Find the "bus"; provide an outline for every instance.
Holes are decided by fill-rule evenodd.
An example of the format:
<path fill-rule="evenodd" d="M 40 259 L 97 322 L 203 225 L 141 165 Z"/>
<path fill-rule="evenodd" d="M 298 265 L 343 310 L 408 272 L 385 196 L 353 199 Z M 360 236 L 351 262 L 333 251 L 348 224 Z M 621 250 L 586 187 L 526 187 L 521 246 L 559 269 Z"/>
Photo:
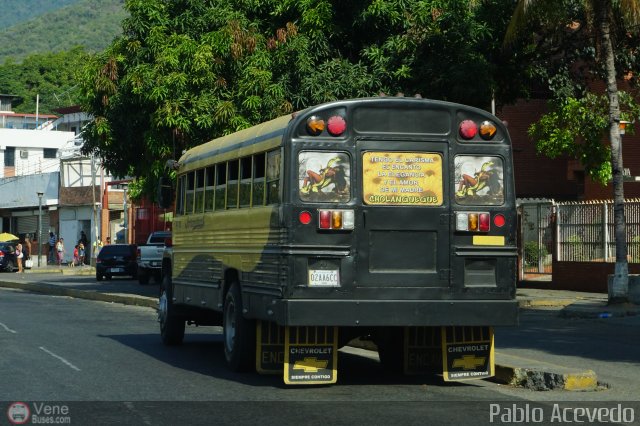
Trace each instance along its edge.
<path fill-rule="evenodd" d="M 183 343 L 186 325 L 222 326 L 225 359 L 231 370 L 282 374 L 286 384 L 336 383 L 339 348 L 356 343 L 377 349 L 384 369 L 410 374 L 441 373 L 446 381 L 491 377 L 494 373 L 494 326 L 516 325 L 519 317 L 516 300 L 517 224 L 511 142 L 505 125 L 490 113 L 470 106 L 428 99 L 384 96 L 331 102 L 311 107 L 213 140 L 189 150 L 171 164 L 177 177 L 172 190 L 175 209 L 171 246 L 164 251 L 158 315 L 162 342 L 168 346 Z"/>

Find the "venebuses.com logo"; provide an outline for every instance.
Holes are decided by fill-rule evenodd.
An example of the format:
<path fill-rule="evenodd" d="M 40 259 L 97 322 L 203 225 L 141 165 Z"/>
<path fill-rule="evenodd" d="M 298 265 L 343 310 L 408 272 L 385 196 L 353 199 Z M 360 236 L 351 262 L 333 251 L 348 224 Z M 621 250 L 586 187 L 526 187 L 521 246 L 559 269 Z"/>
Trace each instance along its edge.
<path fill-rule="evenodd" d="M 55 404 L 40 402 L 33 402 L 30 404 L 23 402 L 12 402 L 7 409 L 7 417 L 10 423 L 14 425 L 23 425 L 29 422 L 32 424 L 71 424 L 70 410 L 68 405 L 56 403 Z"/>
<path fill-rule="evenodd" d="M 7 413 L 7 417 L 10 423 L 18 425 L 26 424 L 29 420 L 31 413 L 29 407 L 26 403 L 20 402 L 13 402 L 8 408 Z"/>

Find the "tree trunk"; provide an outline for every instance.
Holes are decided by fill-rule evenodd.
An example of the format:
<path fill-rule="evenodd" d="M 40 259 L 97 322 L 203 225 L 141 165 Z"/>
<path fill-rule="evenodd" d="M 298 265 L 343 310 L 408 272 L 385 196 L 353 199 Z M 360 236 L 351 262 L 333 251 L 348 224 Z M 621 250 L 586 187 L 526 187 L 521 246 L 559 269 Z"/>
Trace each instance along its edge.
<path fill-rule="evenodd" d="M 628 263 L 627 256 L 626 223 L 624 211 L 623 170 L 621 137 L 619 129 L 620 113 L 613 46 L 610 36 L 610 23 L 611 1 L 596 1 L 597 6 L 595 11 L 600 33 L 602 56 L 605 62 L 607 91 L 609 102 L 610 134 L 614 200 L 614 228 L 616 248 L 616 260 L 613 281 L 609 290 L 609 303 L 619 303 L 628 301 Z"/>

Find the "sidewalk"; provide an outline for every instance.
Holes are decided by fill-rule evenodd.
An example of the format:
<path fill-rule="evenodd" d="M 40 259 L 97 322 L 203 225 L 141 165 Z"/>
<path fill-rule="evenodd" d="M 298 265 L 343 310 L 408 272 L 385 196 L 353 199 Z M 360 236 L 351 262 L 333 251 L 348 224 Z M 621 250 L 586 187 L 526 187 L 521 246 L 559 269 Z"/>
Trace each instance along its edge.
<path fill-rule="evenodd" d="M 578 338 L 570 344 L 575 346 L 571 356 L 593 352 L 593 339 L 589 337 L 592 332 L 589 324 L 584 324 L 582 328 L 575 328 L 575 319 L 610 319 L 617 321 L 637 321 L 628 324 L 627 330 L 635 333 L 640 313 L 640 306 L 631 304 L 608 306 L 606 294 L 518 288 L 517 298 L 521 311 L 521 326 L 496 330 L 496 377 L 497 381 L 534 390 L 562 389 L 567 390 L 596 390 L 599 385 L 598 377 L 588 362 L 586 368 L 573 364 L 564 366 L 558 359 L 557 348 L 548 346 L 555 330 L 563 333 L 569 325 Z M 64 276 L 89 276 L 95 274 L 95 269 L 89 266 L 79 267 L 49 265 L 28 270 L 23 274 L 0 273 L 0 286 L 48 294 L 157 308 L 158 285 L 140 285 L 129 280 L 113 280 L 99 283 L 92 280 L 59 280 Z M 365 349 L 377 350 L 369 341 L 357 345 Z M 533 322 L 529 313 L 544 314 Z M 635 339 L 626 339 L 633 340 L 634 350 L 640 352 L 640 341 L 636 345 Z M 597 360 L 606 362 L 607 356 L 598 354 Z M 611 348 L 603 347 L 598 351 L 605 355 Z M 579 344 L 588 346 L 580 349 Z"/>

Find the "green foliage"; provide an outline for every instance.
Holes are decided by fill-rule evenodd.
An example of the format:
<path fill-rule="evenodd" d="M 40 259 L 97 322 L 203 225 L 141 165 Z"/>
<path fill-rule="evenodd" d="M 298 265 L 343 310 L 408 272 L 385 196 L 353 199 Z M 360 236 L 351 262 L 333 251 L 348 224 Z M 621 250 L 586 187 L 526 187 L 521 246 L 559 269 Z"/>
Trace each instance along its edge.
<path fill-rule="evenodd" d="M 79 48 L 65 52 L 42 54 L 36 54 L 27 58 L 21 63 L 15 63 L 9 60 L 0 66 L 0 93 L 4 93 L 18 96 L 22 99 L 13 103 L 13 111 L 21 113 L 35 113 L 37 94 L 40 100 L 39 111 L 44 114 L 55 114 L 54 109 L 71 105 L 76 105 L 80 102 L 76 71 L 81 69 L 87 58 L 87 53 Z"/>
<path fill-rule="evenodd" d="M 196 1 L 128 0 L 125 7 L 130 16 L 123 21 L 123 33 L 104 51 L 89 60 L 81 79 L 85 108 L 97 118 L 86 133 L 86 150 L 96 152 L 113 174 L 138 176 L 141 193 L 150 194 L 166 160 L 179 157 L 182 151 L 208 140 L 293 111 L 330 100 L 400 92 L 488 107 L 493 92 L 507 100 L 521 95 L 526 82 L 525 73 L 526 53 L 517 57 L 501 54 L 501 39 L 513 6 L 512 2 L 504 0 L 473 2 L 458 0 L 361 0 L 349 2 L 333 0 L 227 0 Z M 506 76 L 517 84 L 502 82 Z"/>
<path fill-rule="evenodd" d="M 541 258 L 544 259 L 548 254 L 547 250 L 545 246 L 540 246 L 537 241 L 526 241 L 523 248 L 524 252 L 524 260 L 525 264 L 530 265 L 538 265 Z"/>
<path fill-rule="evenodd" d="M 41 53 L 58 52 L 71 49 L 77 46 L 82 46 L 86 51 L 96 52 L 104 49 L 115 37 L 121 33 L 121 21 L 127 16 L 123 6 L 125 0 L 58 0 L 49 4 L 45 7 L 34 12 L 34 7 L 38 6 L 41 0 L 18 1 L 17 17 L 22 16 L 27 8 L 31 13 L 30 20 L 17 23 L 12 26 L 3 26 L 0 32 L 0 64 L 10 58 L 16 61 L 20 61 L 30 55 Z M 3 16 L 8 10 L 3 8 Z"/>
<path fill-rule="evenodd" d="M 555 158 L 565 155 L 579 160 L 590 177 L 594 180 L 606 185 L 612 178 L 610 145 L 608 141 L 609 124 L 608 113 L 608 101 L 606 96 L 588 93 L 580 99 L 570 97 L 552 102 L 550 112 L 542 116 L 540 120 L 529 127 L 529 135 L 535 140 L 538 152 L 551 158 Z M 622 118 L 638 117 L 640 113 L 640 107 L 630 95 L 624 92 L 619 92 L 620 104 L 622 111 Z"/>

